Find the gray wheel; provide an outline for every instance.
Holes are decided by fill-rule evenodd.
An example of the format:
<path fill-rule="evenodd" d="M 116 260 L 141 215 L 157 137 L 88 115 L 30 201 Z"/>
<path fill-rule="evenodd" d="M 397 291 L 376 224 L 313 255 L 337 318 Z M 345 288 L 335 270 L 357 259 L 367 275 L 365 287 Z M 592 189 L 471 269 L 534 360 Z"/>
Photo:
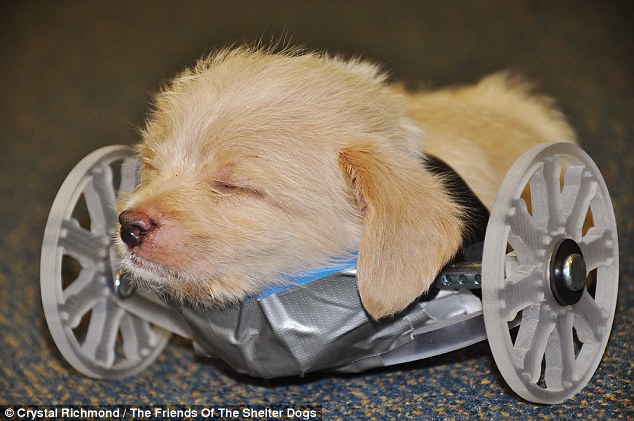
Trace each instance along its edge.
<path fill-rule="evenodd" d="M 558 143 L 537 146 L 525 153 L 513 166 L 506 177 L 495 200 L 486 233 L 483 260 L 483 311 L 488 340 L 498 368 L 510 387 L 523 398 L 532 402 L 552 404 L 571 398 L 589 382 L 600 362 L 608 340 L 615 312 L 618 286 L 618 244 L 615 218 L 608 190 L 596 165 L 585 152 L 573 144 Z M 513 320 L 521 320 L 518 331 L 508 329 Z"/>
<path fill-rule="evenodd" d="M 137 164 L 130 147 L 116 145 L 102 148 L 85 157 L 70 173 L 59 190 L 51 209 L 45 231 L 41 256 L 41 293 L 46 320 L 55 343 L 66 360 L 81 373 L 94 378 L 115 378 L 133 375 L 147 366 L 160 354 L 172 334 L 125 310 L 120 304 L 131 292 L 125 280 L 117 275 L 116 263 L 111 257 L 109 248 L 117 217 L 114 207 L 116 195 L 135 189 Z"/>

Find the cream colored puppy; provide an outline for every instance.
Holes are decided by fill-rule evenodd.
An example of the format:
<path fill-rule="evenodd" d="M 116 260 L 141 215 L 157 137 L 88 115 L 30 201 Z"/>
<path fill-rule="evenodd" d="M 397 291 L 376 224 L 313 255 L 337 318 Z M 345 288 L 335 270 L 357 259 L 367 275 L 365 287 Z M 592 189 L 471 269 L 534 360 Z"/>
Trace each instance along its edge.
<path fill-rule="evenodd" d="M 283 282 L 284 275 L 324 266 L 358 251 L 358 286 L 363 305 L 372 318 L 380 318 L 400 311 L 429 288 L 438 272 L 459 250 L 466 224 L 463 210 L 439 178 L 422 165 L 426 154 L 435 155 L 456 169 L 485 204 L 490 207 L 504 174 L 519 154 L 534 144 L 546 141 L 574 140 L 574 133 L 548 99 L 532 95 L 526 85 L 501 74 L 489 77 L 474 86 L 411 94 L 386 83 L 386 76 L 373 64 L 310 53 L 282 52 L 241 48 L 223 51 L 201 61 L 192 69 L 182 73 L 156 97 L 155 109 L 147 123 L 138 152 L 142 165 L 139 189 L 119 203 L 121 234 L 116 246 L 126 268 L 142 282 L 178 299 L 206 305 L 229 303 L 257 292 L 269 284 Z"/>

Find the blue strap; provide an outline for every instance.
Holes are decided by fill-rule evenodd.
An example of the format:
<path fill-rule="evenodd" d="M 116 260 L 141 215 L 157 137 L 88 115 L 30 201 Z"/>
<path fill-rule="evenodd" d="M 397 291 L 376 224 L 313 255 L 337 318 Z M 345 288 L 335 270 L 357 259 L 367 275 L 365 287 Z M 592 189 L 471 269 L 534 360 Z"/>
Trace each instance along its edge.
<path fill-rule="evenodd" d="M 294 275 L 284 275 L 282 279 L 289 281 L 288 284 L 282 285 L 273 285 L 250 298 L 253 299 L 262 299 L 285 290 L 320 279 L 344 270 L 354 268 L 357 263 L 357 257 L 355 253 L 354 259 L 333 266 L 305 271 Z"/>

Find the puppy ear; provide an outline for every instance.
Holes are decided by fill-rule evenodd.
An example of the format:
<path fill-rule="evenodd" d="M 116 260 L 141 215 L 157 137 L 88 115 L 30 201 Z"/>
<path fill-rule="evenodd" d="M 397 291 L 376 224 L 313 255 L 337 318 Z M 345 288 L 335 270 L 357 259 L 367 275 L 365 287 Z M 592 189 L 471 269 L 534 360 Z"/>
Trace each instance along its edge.
<path fill-rule="evenodd" d="M 363 231 L 357 265 L 357 279 L 360 296 L 366 311 L 375 319 L 394 314 L 404 309 L 428 289 L 443 266 L 454 256 L 461 244 L 463 224 L 461 206 L 452 199 L 444 187 L 442 179 L 426 170 L 422 158 L 372 142 L 355 142 L 339 151 L 339 163 L 354 193 L 356 202 L 363 214 Z"/>

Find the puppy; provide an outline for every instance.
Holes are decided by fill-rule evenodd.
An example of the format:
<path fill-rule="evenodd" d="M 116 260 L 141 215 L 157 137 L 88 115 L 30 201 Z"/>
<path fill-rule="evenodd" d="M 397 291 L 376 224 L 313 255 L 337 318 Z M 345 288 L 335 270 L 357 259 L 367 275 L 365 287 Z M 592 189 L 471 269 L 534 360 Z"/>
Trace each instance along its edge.
<path fill-rule="evenodd" d="M 476 85 L 429 92 L 410 93 L 386 82 L 386 75 L 374 64 L 313 53 L 293 51 L 278 52 L 244 47 L 219 52 L 180 74 L 157 97 L 137 150 L 141 164 L 139 189 L 118 202 L 120 233 L 115 245 L 124 266 L 139 281 L 177 299 L 205 305 L 222 304 L 242 299 L 272 284 L 284 282 L 286 275 L 329 265 L 358 253 L 357 278 L 360 297 L 367 312 L 376 319 L 399 312 L 427 290 L 442 267 L 457 253 L 468 224 L 465 211 L 443 184 L 443 178 L 428 171 L 423 163 L 427 154 L 438 157 L 456 170 L 486 206 L 491 206 L 501 180 L 512 163 L 527 148 L 543 141 L 574 141 L 574 133 L 549 98 L 533 95 L 528 85 L 503 73 L 487 77 Z"/>

